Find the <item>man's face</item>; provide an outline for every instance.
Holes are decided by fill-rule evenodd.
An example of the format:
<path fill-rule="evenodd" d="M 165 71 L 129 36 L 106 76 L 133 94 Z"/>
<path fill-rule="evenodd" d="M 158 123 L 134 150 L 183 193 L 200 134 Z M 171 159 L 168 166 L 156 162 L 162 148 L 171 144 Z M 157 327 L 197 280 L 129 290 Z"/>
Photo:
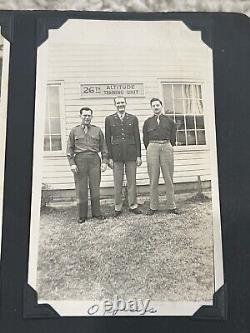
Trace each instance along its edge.
<path fill-rule="evenodd" d="M 116 107 L 118 112 L 123 113 L 125 112 L 126 104 L 126 100 L 122 97 L 120 98 L 116 98 L 114 102 L 115 106 Z"/>
<path fill-rule="evenodd" d="M 160 102 L 161 101 L 154 101 L 153 103 L 152 101 L 151 107 L 155 115 L 157 115 L 161 114 L 162 110 L 162 106 Z"/>
<path fill-rule="evenodd" d="M 88 125 L 86 126 L 90 125 L 92 118 L 92 112 L 89 110 L 83 110 L 81 115 L 80 116 L 82 120 L 82 124 L 84 125 Z"/>

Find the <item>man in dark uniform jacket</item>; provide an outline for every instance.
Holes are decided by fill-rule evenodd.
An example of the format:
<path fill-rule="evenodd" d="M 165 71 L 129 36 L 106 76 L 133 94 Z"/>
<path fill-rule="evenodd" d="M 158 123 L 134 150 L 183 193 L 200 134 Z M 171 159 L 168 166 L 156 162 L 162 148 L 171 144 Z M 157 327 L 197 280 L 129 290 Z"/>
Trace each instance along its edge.
<path fill-rule="evenodd" d="M 153 215 L 158 209 L 159 203 L 158 184 L 159 182 L 160 168 L 165 182 L 166 188 L 167 205 L 168 211 L 175 214 L 179 214 L 179 212 L 176 208 L 174 196 L 174 186 L 173 182 L 174 162 L 173 146 L 176 144 L 176 123 L 169 116 L 162 114 L 162 101 L 157 98 L 151 98 L 150 104 L 154 115 L 145 121 L 143 127 L 143 141 L 146 149 L 146 153 L 148 172 L 150 180 L 150 208 L 146 215 Z"/>
<path fill-rule="evenodd" d="M 106 117 L 105 122 L 105 135 L 109 156 L 109 164 L 113 171 L 114 182 L 115 202 L 115 217 L 120 215 L 122 212 L 122 189 L 124 173 L 124 166 L 126 175 L 128 191 L 128 202 L 130 211 L 136 214 L 140 214 L 141 212 L 138 207 L 137 203 L 136 184 L 136 168 L 141 165 L 141 144 L 137 117 L 124 111 L 126 108 L 126 98 L 122 97 L 117 97 L 113 100 L 117 110 L 116 113 Z"/>
<path fill-rule="evenodd" d="M 67 149 L 67 155 L 70 166 L 74 176 L 78 205 L 79 217 L 78 222 L 82 223 L 87 219 L 88 213 L 88 182 L 90 187 L 91 204 L 92 216 L 100 220 L 104 218 L 101 214 L 100 207 L 100 190 L 101 172 L 105 171 L 107 167 L 108 157 L 108 153 L 107 148 L 102 130 L 96 126 L 90 124 L 93 116 L 93 111 L 87 107 L 83 107 L 80 111 L 80 116 L 83 124 L 77 126 L 72 129 L 69 135 Z M 102 158 L 102 164 L 98 153 L 101 152 Z"/>

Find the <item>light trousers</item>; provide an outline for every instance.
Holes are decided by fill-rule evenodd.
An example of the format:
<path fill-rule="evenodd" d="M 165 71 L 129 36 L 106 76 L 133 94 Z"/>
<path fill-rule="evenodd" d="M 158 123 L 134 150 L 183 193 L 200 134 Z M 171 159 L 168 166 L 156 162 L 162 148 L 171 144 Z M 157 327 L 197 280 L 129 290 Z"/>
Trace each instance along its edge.
<path fill-rule="evenodd" d="M 115 209 L 117 211 L 121 211 L 123 203 L 122 198 L 122 188 L 124 176 L 124 167 L 127 181 L 128 197 L 128 204 L 130 209 L 134 209 L 137 208 L 137 204 L 136 181 L 136 161 L 126 161 L 122 162 L 118 161 L 119 162 L 114 162 L 113 174 L 114 182 Z"/>
<path fill-rule="evenodd" d="M 168 143 L 149 143 L 146 154 L 148 171 L 149 176 L 150 180 L 150 208 L 153 210 L 157 210 L 159 207 L 159 190 L 158 192 L 160 171 L 161 169 L 166 188 L 167 208 L 172 209 L 176 208 L 174 194 L 173 174 L 174 170 L 174 159 L 173 148 L 170 142 Z"/>

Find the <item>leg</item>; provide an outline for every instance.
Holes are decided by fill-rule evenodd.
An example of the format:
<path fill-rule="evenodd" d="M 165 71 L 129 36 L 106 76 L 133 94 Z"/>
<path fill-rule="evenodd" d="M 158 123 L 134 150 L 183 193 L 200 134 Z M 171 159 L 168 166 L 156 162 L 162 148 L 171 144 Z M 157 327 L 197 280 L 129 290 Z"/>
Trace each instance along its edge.
<path fill-rule="evenodd" d="M 76 190 L 77 200 L 78 212 L 79 218 L 83 218 L 86 219 L 88 215 L 88 178 L 87 163 L 86 158 L 83 157 L 83 154 L 79 154 L 76 158 L 76 164 L 78 168 L 78 173 L 74 175 Z"/>
<path fill-rule="evenodd" d="M 117 211 L 121 211 L 123 202 L 122 201 L 122 189 L 124 173 L 124 162 L 114 162 L 113 175 L 114 181 L 114 185 L 115 203 L 115 210 Z"/>
<path fill-rule="evenodd" d="M 92 214 L 93 218 L 94 216 L 96 217 L 101 215 L 100 206 L 100 189 L 101 173 L 101 169 L 100 167 L 101 163 L 100 158 L 97 154 L 96 156 L 93 156 L 89 157 L 89 168 L 88 172 L 89 180 L 89 184 L 91 200 L 91 206 Z"/>
<path fill-rule="evenodd" d="M 127 182 L 128 190 L 128 204 L 130 209 L 134 209 L 138 207 L 137 202 L 136 183 L 136 161 L 126 161 L 125 164 L 125 170 Z"/>
<path fill-rule="evenodd" d="M 148 172 L 150 180 L 150 209 L 155 210 L 159 209 L 159 198 L 158 187 L 160 171 L 159 156 L 159 145 L 155 143 L 150 143 L 147 149 L 146 155 L 147 161 Z"/>
<path fill-rule="evenodd" d="M 160 161 L 162 173 L 165 182 L 166 188 L 167 208 L 170 209 L 176 209 L 174 194 L 173 174 L 174 170 L 174 163 L 173 148 L 170 143 L 162 145 L 162 147 L 160 155 Z"/>

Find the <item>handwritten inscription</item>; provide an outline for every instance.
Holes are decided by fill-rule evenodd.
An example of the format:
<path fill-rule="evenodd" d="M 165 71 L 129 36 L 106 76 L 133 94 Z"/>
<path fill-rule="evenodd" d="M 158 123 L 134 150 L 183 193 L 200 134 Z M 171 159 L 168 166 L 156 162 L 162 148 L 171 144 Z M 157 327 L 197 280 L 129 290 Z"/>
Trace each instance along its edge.
<path fill-rule="evenodd" d="M 102 304 L 101 305 L 97 304 L 94 304 L 88 308 L 88 313 L 90 316 L 97 315 L 104 315 L 102 316 L 108 315 L 115 316 L 124 313 L 132 313 L 137 314 L 141 316 L 143 316 L 147 314 L 153 314 L 157 312 L 155 308 L 150 305 L 150 300 L 148 299 L 144 300 L 140 299 L 134 299 L 124 300 L 116 296 L 111 300 L 104 300 Z"/>

